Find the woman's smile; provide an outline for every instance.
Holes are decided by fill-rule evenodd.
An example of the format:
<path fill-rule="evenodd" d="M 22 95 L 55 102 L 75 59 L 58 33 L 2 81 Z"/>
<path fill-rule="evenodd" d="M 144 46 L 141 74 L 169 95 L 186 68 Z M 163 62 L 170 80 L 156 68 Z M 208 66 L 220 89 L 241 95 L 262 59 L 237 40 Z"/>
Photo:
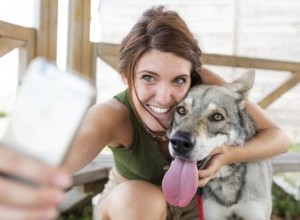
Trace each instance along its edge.
<path fill-rule="evenodd" d="M 168 107 L 160 107 L 152 105 L 147 104 L 146 106 L 151 110 L 149 111 L 151 111 L 156 114 L 163 114 L 167 112 L 172 108 Z"/>

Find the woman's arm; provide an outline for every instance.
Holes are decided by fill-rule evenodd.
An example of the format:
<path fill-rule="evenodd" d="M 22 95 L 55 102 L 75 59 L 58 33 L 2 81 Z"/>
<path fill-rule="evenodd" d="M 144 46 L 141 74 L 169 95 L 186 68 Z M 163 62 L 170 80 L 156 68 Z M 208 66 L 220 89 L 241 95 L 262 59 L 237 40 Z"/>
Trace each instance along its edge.
<path fill-rule="evenodd" d="M 82 168 L 88 164 L 108 145 L 117 147 L 121 145 L 127 145 L 131 140 L 130 131 L 131 133 L 131 126 L 128 114 L 129 114 L 127 108 L 122 104 L 115 99 L 111 99 L 105 103 L 95 105 L 88 111 L 86 116 L 74 140 L 73 144 L 67 157 L 65 161 L 64 166 L 70 173 L 74 173 Z"/>
<path fill-rule="evenodd" d="M 272 157 L 282 153 L 286 153 L 290 145 L 290 141 L 286 133 L 280 129 L 279 125 L 267 114 L 264 110 L 254 103 L 248 100 L 246 104 L 246 108 L 250 113 L 258 129 L 258 135 L 257 135 L 246 143 L 244 146 L 247 150 L 249 155 L 245 155 L 243 148 L 240 155 L 242 161 L 250 161 L 264 159 Z M 234 163 L 238 159 L 232 159 Z"/>
<path fill-rule="evenodd" d="M 290 141 L 286 133 L 282 131 L 274 120 L 262 109 L 257 105 L 250 101 L 246 101 L 246 107 L 250 114 L 252 115 L 253 119 L 256 124 L 259 133 L 253 138 L 246 143 L 243 147 L 221 146 L 213 151 L 211 155 L 215 155 L 213 159 L 207 169 L 199 172 L 200 177 L 204 179 L 201 180 L 201 185 L 205 185 L 215 174 L 223 165 L 239 162 L 253 161 L 260 160 L 272 157 L 287 151 L 290 143 Z M 222 78 L 211 71 L 207 69 L 203 68 L 202 75 L 203 75 L 202 79 L 204 84 L 215 84 L 220 85 L 226 82 Z"/>

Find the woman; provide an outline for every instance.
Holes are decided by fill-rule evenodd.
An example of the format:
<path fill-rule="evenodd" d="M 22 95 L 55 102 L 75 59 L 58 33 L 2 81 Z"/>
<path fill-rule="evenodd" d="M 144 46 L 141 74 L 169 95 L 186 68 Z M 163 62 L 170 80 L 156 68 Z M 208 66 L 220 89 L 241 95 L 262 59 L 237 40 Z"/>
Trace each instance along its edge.
<path fill-rule="evenodd" d="M 109 180 L 105 187 L 94 213 L 94 219 L 151 219 L 198 219 L 197 205 L 194 200 L 185 208 L 172 207 L 166 204 L 160 186 L 164 174 L 172 159 L 168 151 L 168 141 L 166 137 L 166 129 L 170 126 L 177 105 L 185 96 L 191 87 L 199 83 L 212 84 L 221 84 L 223 80 L 208 70 L 202 67 L 199 59 L 201 52 L 196 41 L 186 25 L 176 12 L 166 11 L 162 7 L 148 9 L 122 42 L 120 54 L 120 73 L 128 86 L 126 90 L 104 103 L 93 106 L 88 112 L 75 141 L 66 163 L 65 167 L 70 173 L 74 173 L 93 160 L 105 146 L 109 146 L 112 150 L 115 160 L 115 165 L 110 174 Z M 255 104 L 248 102 L 248 108 L 259 128 L 259 135 L 250 141 L 242 148 L 236 148 L 228 146 L 221 146 L 213 152 L 215 160 L 204 170 L 199 171 L 199 186 L 205 185 L 223 165 L 238 162 L 264 159 L 287 151 L 289 142 L 287 137 L 269 117 Z M 43 174 L 49 183 L 49 173 L 58 171 L 51 168 L 35 164 L 26 158 L 27 169 L 31 169 L 34 164 L 36 169 L 47 169 Z M 1 207 L 16 207 L 16 202 L 6 198 L 13 196 L 12 187 Z M 67 177 L 64 181 L 50 185 L 59 192 L 68 184 Z M 25 189 L 20 189 L 19 195 L 25 195 Z M 52 187 L 46 187 L 47 193 L 51 192 Z M 26 204 L 22 204 L 21 208 L 26 209 Z M 31 206 L 36 209 L 35 203 Z M 25 171 L 17 173 L 21 175 Z M 53 200 L 51 205 L 55 206 Z M 35 195 L 40 195 L 34 191 Z"/>
<path fill-rule="evenodd" d="M 164 11 L 163 7 L 148 9 L 122 42 L 120 54 L 120 72 L 128 85 L 128 89 L 105 103 L 96 105 L 90 109 L 69 159 L 68 168 L 72 173 L 89 162 L 107 145 L 111 148 L 115 159 L 115 166 L 110 173 L 110 178 L 94 213 L 95 219 L 188 219 L 198 219 L 196 202 L 192 201 L 186 208 L 166 207 L 166 202 L 163 197 L 160 186 L 162 178 L 171 160 L 168 150 L 168 141 L 165 137 L 166 129 L 170 126 L 177 104 L 184 98 L 191 86 L 201 83 L 210 84 L 221 84 L 223 80 L 202 67 L 199 59 L 201 52 L 195 39 L 182 19 L 173 11 Z M 258 136 L 246 144 L 244 148 L 234 148 L 227 146 L 221 146 L 212 153 L 216 155 L 212 164 L 205 170 L 199 172 L 199 186 L 205 185 L 223 165 L 236 162 L 262 159 L 287 151 L 288 141 L 285 134 L 279 130 L 277 126 L 260 108 L 249 102 L 248 108 L 257 124 L 260 132 Z"/>

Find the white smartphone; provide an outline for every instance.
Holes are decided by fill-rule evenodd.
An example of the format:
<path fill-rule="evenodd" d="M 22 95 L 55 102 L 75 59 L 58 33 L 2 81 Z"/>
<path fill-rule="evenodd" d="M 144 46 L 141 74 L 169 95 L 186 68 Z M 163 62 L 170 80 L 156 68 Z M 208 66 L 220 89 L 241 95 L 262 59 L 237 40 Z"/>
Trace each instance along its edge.
<path fill-rule="evenodd" d="M 9 117 L 8 124 L 1 139 L 3 144 L 20 152 L 41 160 L 52 165 L 60 165 L 63 161 L 79 126 L 87 110 L 91 105 L 95 99 L 95 86 L 88 80 L 75 72 L 59 70 L 57 66 L 45 59 L 41 58 L 36 58 L 30 64 L 24 76 L 23 82 L 19 89 L 15 104 Z"/>

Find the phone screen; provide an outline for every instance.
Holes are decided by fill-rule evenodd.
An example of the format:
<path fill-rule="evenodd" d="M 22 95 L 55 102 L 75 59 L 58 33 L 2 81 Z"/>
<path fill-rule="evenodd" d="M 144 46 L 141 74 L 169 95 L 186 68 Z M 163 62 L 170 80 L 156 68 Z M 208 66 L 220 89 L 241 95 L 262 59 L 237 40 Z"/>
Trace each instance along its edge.
<path fill-rule="evenodd" d="M 94 86 L 86 79 L 72 72 L 59 70 L 57 66 L 41 58 L 36 58 L 29 66 L 19 90 L 14 107 L 9 117 L 9 121 L 1 140 L 5 146 L 11 147 L 23 153 L 39 159 L 53 165 L 59 165 L 63 160 L 75 134 L 87 110 L 94 99 L 95 93 Z"/>

